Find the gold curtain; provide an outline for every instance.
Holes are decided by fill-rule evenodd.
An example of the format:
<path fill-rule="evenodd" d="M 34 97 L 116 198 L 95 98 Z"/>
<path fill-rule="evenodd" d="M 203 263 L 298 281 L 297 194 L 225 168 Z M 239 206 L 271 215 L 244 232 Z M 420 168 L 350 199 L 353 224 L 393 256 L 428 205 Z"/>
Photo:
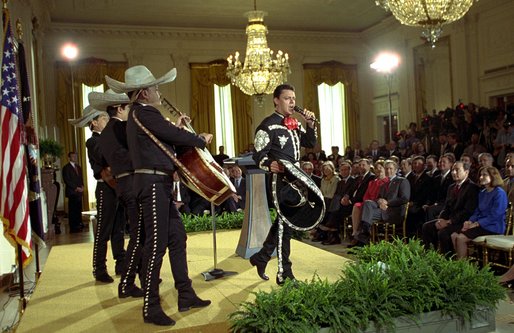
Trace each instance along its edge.
<path fill-rule="evenodd" d="M 61 133 L 61 143 L 65 148 L 66 155 L 62 157 L 64 162 L 66 160 L 67 152 L 76 150 L 83 170 L 83 176 L 86 180 L 86 170 L 89 166 L 85 165 L 86 155 L 84 131 L 80 128 L 76 129 L 77 137 L 77 144 L 75 150 L 75 128 L 69 124 L 68 119 L 78 118 L 82 116 L 83 107 L 82 102 L 82 84 L 89 86 L 96 86 L 104 84 L 107 90 L 104 77 L 106 75 L 118 80 L 124 81 L 124 72 L 128 65 L 126 62 L 109 62 L 101 59 L 93 58 L 88 58 L 76 62 L 72 64 L 63 61 L 59 61 L 55 63 L 56 91 L 56 121 Z M 84 193 L 85 204 L 87 204 L 87 193 Z M 72 72 L 73 74 L 73 86 L 72 83 Z"/>
<path fill-rule="evenodd" d="M 345 94 L 345 108 L 346 112 L 345 116 L 347 120 L 348 128 L 344 129 L 345 135 L 349 140 L 350 144 L 357 142 L 360 136 L 359 129 L 359 108 L 357 70 L 357 65 L 347 65 L 334 61 L 317 64 L 304 64 L 304 106 L 314 112 L 319 119 L 319 108 L 317 86 L 322 83 L 325 83 L 332 86 L 340 82 L 344 84 Z"/>
<path fill-rule="evenodd" d="M 230 79 L 226 76 L 227 60 L 217 60 L 210 63 L 194 63 L 190 64 L 191 74 L 192 93 L 191 100 L 191 112 L 190 116 L 194 127 L 197 132 L 215 133 L 215 114 L 214 91 L 214 84 L 221 86 L 230 85 Z M 251 97 L 241 92 L 239 88 L 231 86 L 232 110 L 233 114 L 234 128 L 235 152 L 242 152 L 247 149 L 249 143 L 253 142 L 252 123 L 253 118 Z M 210 147 L 210 152 L 216 155 L 218 144 L 214 139 Z"/>

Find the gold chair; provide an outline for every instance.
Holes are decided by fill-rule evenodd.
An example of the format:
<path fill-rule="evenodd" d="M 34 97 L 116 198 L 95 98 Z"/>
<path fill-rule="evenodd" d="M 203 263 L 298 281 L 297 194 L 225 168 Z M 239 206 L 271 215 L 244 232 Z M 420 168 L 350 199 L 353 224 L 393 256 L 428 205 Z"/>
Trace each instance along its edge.
<path fill-rule="evenodd" d="M 491 264 L 491 265 L 505 268 L 509 268 L 513 265 L 514 248 L 513 215 L 513 208 L 511 203 L 509 203 L 506 213 L 506 226 L 504 235 L 488 235 L 476 238 L 472 241 L 473 245 L 472 246 L 478 247 L 477 254 L 482 248 L 482 260 L 484 265 Z M 468 253 L 470 250 L 470 246 L 468 246 Z"/>
<path fill-rule="evenodd" d="M 340 236 L 342 240 L 349 239 L 351 238 L 349 232 L 353 232 L 353 228 L 351 216 L 352 215 L 348 216 L 343 219 L 340 231 Z"/>
<path fill-rule="evenodd" d="M 382 220 L 377 220 L 372 224 L 371 231 L 371 241 L 376 244 L 381 238 L 389 242 L 389 238 L 394 238 L 397 234 L 397 224 Z M 405 210 L 402 223 L 402 238 L 405 239 L 407 235 L 406 227 L 407 219 L 409 205 L 408 203 L 403 206 Z"/>

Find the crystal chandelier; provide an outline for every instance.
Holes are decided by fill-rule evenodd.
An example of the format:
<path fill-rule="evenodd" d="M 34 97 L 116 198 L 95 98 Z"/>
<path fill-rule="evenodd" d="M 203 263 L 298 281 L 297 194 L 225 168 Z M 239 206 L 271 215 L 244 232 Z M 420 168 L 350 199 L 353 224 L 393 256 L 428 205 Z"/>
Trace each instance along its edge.
<path fill-rule="evenodd" d="M 256 10 L 254 1 L 254 10 L 244 14 L 248 17 L 248 24 L 246 28 L 247 40 L 247 46 L 244 64 L 239 60 L 239 52 L 235 52 L 235 56 L 230 55 L 228 58 L 227 76 L 231 79 L 231 83 L 240 88 L 246 94 L 251 95 L 255 95 L 261 104 L 263 100 L 263 95 L 272 93 L 276 87 L 287 80 L 287 76 L 290 72 L 289 68 L 288 55 L 279 50 L 274 58 L 273 51 L 268 48 L 266 37 L 267 32 L 267 28 L 263 23 L 263 18 L 266 14 L 266 12 Z"/>
<path fill-rule="evenodd" d="M 442 32 L 442 26 L 453 22 L 463 17 L 476 0 L 375 0 L 376 4 L 391 12 L 400 23 L 410 26 L 418 26 L 423 27 L 422 37 L 425 39 L 434 47 Z"/>

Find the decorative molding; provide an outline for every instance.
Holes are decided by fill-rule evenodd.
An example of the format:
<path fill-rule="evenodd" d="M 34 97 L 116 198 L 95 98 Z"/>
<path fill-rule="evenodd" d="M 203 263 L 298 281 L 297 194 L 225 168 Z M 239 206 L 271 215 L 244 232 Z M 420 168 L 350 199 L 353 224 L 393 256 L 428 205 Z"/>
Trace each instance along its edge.
<path fill-rule="evenodd" d="M 237 41 L 246 41 L 246 36 L 243 29 L 219 29 L 185 28 L 139 27 L 119 25 L 101 25 L 58 23 L 52 23 L 47 30 L 48 33 L 113 38 L 113 37 L 126 38 L 141 38 L 191 40 L 217 39 Z M 361 40 L 361 33 L 317 32 L 306 32 L 278 31 L 274 30 L 269 33 L 269 40 L 278 41 L 286 41 L 297 40 L 313 42 L 348 42 Z"/>

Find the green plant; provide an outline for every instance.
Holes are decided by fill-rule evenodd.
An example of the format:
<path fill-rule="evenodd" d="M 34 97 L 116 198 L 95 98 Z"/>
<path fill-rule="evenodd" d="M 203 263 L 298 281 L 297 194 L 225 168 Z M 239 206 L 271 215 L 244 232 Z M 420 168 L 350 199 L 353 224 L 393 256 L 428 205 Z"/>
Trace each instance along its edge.
<path fill-rule="evenodd" d="M 415 315 L 420 313 L 438 310 L 445 314 L 469 319 L 477 306 L 495 308 L 499 300 L 505 298 L 505 291 L 498 283 L 495 277 L 488 267 L 481 269 L 466 261 L 456 261 L 440 255 L 434 251 L 425 251 L 420 242 L 415 240 L 405 245 L 400 239 L 390 243 L 384 242 L 355 250 L 357 260 L 343 268 L 341 277 L 335 283 L 330 283 L 315 276 L 311 281 L 286 284 L 286 288 L 276 289 L 268 293 L 258 292 L 254 301 L 242 303 L 239 309 L 229 316 L 234 332 L 258 331 L 263 332 L 315 332 L 324 327 L 330 327 L 333 332 L 359 332 L 365 330 L 372 321 L 376 328 L 388 331 L 395 331 L 395 317 L 405 316 L 416 322 Z"/>
<path fill-rule="evenodd" d="M 40 140 L 39 145 L 40 153 L 42 156 L 47 154 L 54 157 L 59 158 L 61 157 L 64 151 L 64 147 L 55 141 L 50 139 L 42 139 L 44 140 Z"/>
<path fill-rule="evenodd" d="M 203 231 L 212 230 L 212 217 L 210 214 L 198 215 L 186 214 L 182 214 L 182 220 L 185 226 L 186 232 L 198 232 Z M 242 227 L 244 216 L 244 212 L 237 212 L 231 213 L 225 212 L 219 215 L 216 215 L 216 223 L 217 229 L 238 229 Z"/>

